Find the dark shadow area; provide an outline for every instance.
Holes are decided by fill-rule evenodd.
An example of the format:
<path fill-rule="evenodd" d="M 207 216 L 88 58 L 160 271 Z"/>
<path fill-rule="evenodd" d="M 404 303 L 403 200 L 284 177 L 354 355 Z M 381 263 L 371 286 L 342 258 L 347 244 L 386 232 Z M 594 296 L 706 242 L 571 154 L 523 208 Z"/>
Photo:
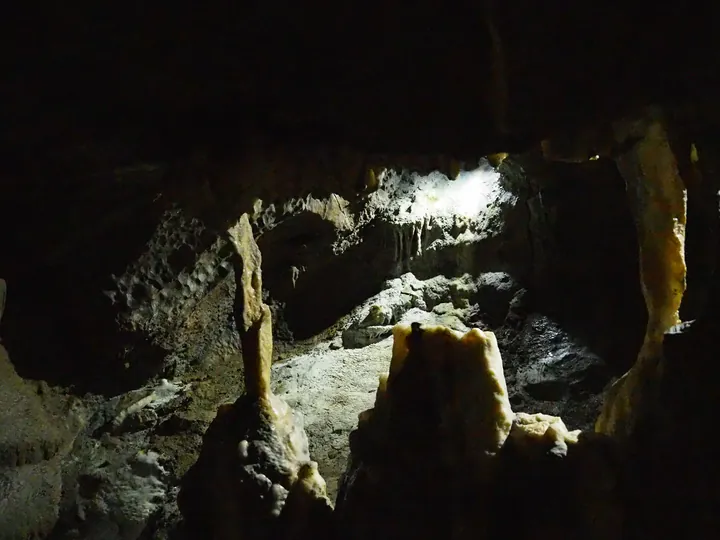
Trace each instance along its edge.
<path fill-rule="evenodd" d="M 640 287 L 637 236 L 625 193 L 624 182 L 611 161 L 596 161 L 580 164 L 546 163 L 536 174 L 547 222 L 546 267 L 533 292 L 533 309 L 546 314 L 605 359 L 620 374 L 627 370 L 635 360 L 643 339 L 647 315 Z"/>
<path fill-rule="evenodd" d="M 32 204 L 21 198 L 13 199 L 18 207 L 26 205 L 22 223 L 13 224 L 7 211 L 0 212 L 17 233 L 5 254 L 1 272 L 8 283 L 8 300 L 3 323 L 3 338 L 18 373 L 23 377 L 46 380 L 49 384 L 72 387 L 76 393 L 93 392 L 112 395 L 137 387 L 159 368 L 163 353 L 144 340 L 121 331 L 116 319 L 119 312 L 103 291 L 112 288 L 111 274 L 122 274 L 127 264 L 141 254 L 164 209 L 164 203 L 155 200 L 152 186 L 119 186 L 108 183 L 106 189 L 100 189 L 70 205 L 60 194 L 46 193 Z"/>
<path fill-rule="evenodd" d="M 263 254 L 263 283 L 274 300 L 285 303 L 283 317 L 294 338 L 302 340 L 313 336 L 336 323 L 338 319 L 349 312 L 357 305 L 380 290 L 384 279 L 389 276 L 393 261 L 393 247 L 380 249 L 376 241 L 377 224 L 372 224 L 365 231 L 364 241 L 339 255 L 333 253 L 332 244 L 336 237 L 335 227 L 315 214 L 307 214 L 290 219 L 257 239 Z M 293 266 L 297 271 L 297 281 L 293 283 Z"/>
<path fill-rule="evenodd" d="M 627 488 L 623 496 L 628 509 L 624 536 L 630 540 L 649 538 L 713 538 L 720 526 L 720 516 L 717 511 L 720 501 L 720 467 L 717 457 L 717 446 L 712 432 L 707 426 L 713 422 L 720 407 L 717 385 L 720 369 L 717 359 L 717 338 L 720 327 L 716 313 L 705 313 L 694 323 L 676 328 L 666 334 L 664 349 L 665 362 L 662 379 L 657 387 L 644 388 L 646 413 L 633 435 L 626 460 Z M 718 284 L 715 280 L 712 293 L 717 299 Z"/>

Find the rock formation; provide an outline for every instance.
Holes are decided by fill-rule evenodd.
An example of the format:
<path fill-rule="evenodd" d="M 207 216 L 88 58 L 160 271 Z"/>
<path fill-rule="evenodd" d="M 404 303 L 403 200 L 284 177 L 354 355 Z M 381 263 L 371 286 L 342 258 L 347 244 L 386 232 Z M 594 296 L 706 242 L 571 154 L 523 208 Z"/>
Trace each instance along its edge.
<path fill-rule="evenodd" d="M 637 226 L 640 255 L 640 279 L 648 313 L 648 321 L 644 341 L 635 364 L 612 389 L 604 410 L 598 421 L 597 430 L 623 437 L 628 436 L 634 429 L 637 418 L 653 399 L 659 379 L 662 375 L 662 345 L 665 332 L 680 322 L 679 309 L 686 288 L 685 237 L 687 195 L 684 183 L 679 174 L 677 160 L 670 146 L 667 129 L 657 111 L 651 110 L 647 116 L 635 122 L 617 127 L 618 138 L 623 141 L 631 137 L 638 140 L 629 151 L 615 159 L 625 180 Z"/>
<path fill-rule="evenodd" d="M 463 335 L 448 328 L 396 325 L 389 375 L 381 377 L 374 408 L 360 414 L 358 429 L 351 436 L 351 458 L 337 502 L 337 523 L 339 538 L 394 538 L 409 536 L 416 538 L 494 538 L 511 528 L 514 538 L 620 538 L 623 510 L 618 502 L 619 472 L 613 442 L 607 437 L 568 431 L 560 418 L 539 414 L 513 413 L 508 398 L 501 357 L 494 334 L 473 329 Z M 545 495 L 532 522 L 509 525 L 513 509 L 520 508 L 538 492 Z M 546 490 L 549 481 L 562 484 L 562 489 Z"/>
<path fill-rule="evenodd" d="M 38 387 L 18 376 L 4 346 L 0 345 L 0 538 L 13 540 L 21 538 L 45 538 L 53 528 L 58 518 L 62 493 L 62 460 L 69 450 L 80 426 L 70 410 L 68 417 L 52 413 L 47 406 L 51 396 L 43 395 L 42 386 Z M 6 285 L 5 280 L 0 280 L 0 318 L 5 307 Z"/>
<path fill-rule="evenodd" d="M 271 309 L 262 301 L 261 257 L 247 214 L 243 214 L 238 222 L 228 232 L 235 251 L 233 259 L 236 284 L 235 319 L 241 339 L 246 392 L 234 404 L 221 407 L 213 424 L 206 434 L 202 454 L 186 479 L 180 498 L 180 505 L 188 521 L 187 528 L 208 538 L 222 540 L 236 538 L 290 539 L 322 536 L 329 533 L 331 504 L 326 495 L 325 483 L 317 470 L 317 463 L 311 461 L 302 417 L 271 392 L 270 379 L 272 352 Z"/>

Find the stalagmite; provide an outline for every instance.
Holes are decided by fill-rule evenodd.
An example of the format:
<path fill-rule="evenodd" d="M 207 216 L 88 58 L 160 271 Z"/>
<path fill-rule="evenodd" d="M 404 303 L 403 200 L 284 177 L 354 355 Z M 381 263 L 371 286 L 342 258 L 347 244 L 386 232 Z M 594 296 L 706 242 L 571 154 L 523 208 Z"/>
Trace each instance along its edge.
<path fill-rule="evenodd" d="M 358 429 L 351 434 L 351 456 L 337 499 L 336 520 L 338 538 L 386 540 L 398 538 L 431 539 L 485 539 L 506 536 L 522 539 L 587 538 L 607 540 L 619 538 L 622 520 L 619 504 L 618 471 L 613 459 L 613 442 L 606 436 L 569 431 L 560 418 L 544 415 L 515 414 L 511 408 L 499 350 L 494 333 L 473 329 L 463 334 L 444 327 L 424 327 L 415 323 L 396 325 L 389 374 L 381 376 L 374 407 L 359 416 Z M 532 511 L 532 519 L 514 520 L 514 513 L 528 511 L 523 504 L 541 505 Z"/>
<path fill-rule="evenodd" d="M 270 309 L 262 300 L 261 252 L 254 239 L 252 229 L 247 214 L 243 214 L 236 224 L 228 230 L 229 236 L 235 250 L 234 260 L 236 285 L 235 308 L 235 318 L 242 345 L 246 392 L 250 396 L 259 399 L 268 399 L 270 390 L 270 371 L 272 360 L 272 323 Z"/>
<path fill-rule="evenodd" d="M 271 312 L 262 300 L 261 257 L 247 214 L 243 214 L 237 223 L 227 231 L 235 249 L 234 266 L 236 282 L 235 319 L 241 341 L 246 391 L 235 403 L 221 406 L 215 420 L 206 434 L 201 456 L 184 481 L 179 502 L 190 528 L 202 537 L 212 540 L 275 538 L 306 538 L 309 530 L 314 538 L 320 538 L 329 530 L 332 505 L 327 498 L 325 482 L 319 473 L 317 463 L 310 460 L 308 440 L 301 415 L 270 391 L 272 344 Z"/>

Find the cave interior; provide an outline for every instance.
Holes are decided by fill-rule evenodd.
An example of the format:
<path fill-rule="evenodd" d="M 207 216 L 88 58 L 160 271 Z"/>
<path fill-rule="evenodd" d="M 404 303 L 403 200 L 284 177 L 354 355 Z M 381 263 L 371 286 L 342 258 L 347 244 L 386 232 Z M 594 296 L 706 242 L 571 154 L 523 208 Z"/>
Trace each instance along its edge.
<path fill-rule="evenodd" d="M 716 539 L 720 530 L 720 471 L 711 429 L 720 407 L 716 337 L 720 331 L 720 183 L 719 32 L 720 8 L 708 3 L 653 5 L 632 0 L 581 5 L 548 0 L 541 7 L 522 0 L 412 4 L 216 1 L 197 6 L 84 3 L 8 14 L 0 139 L 0 540 L 461 539 Z"/>

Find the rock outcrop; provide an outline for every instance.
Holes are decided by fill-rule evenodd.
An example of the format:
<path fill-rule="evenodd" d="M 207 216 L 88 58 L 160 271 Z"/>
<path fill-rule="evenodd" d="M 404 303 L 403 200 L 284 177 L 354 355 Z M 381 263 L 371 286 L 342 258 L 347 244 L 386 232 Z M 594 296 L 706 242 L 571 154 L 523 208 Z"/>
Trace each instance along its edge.
<path fill-rule="evenodd" d="M 16 374 L 4 347 L 0 345 L 0 427 L 0 526 L 0 537 L 4 540 L 21 540 L 32 537 L 44 537 L 52 530 L 58 518 L 62 488 L 61 459 L 71 445 L 73 434 L 46 410 L 41 397 L 32 385 L 24 381 Z"/>
<path fill-rule="evenodd" d="M 271 309 L 262 301 L 261 256 L 247 215 L 243 214 L 238 223 L 229 229 L 230 240 L 234 248 L 235 274 L 236 278 L 235 319 L 241 339 L 246 391 L 234 404 L 222 407 L 206 435 L 202 455 L 186 479 L 179 501 L 189 529 L 195 533 L 212 539 L 251 538 L 306 538 L 310 535 L 321 538 L 329 534 L 331 505 L 326 495 L 325 482 L 318 472 L 316 463 L 310 460 L 307 437 L 303 428 L 302 416 L 291 409 L 284 401 L 273 394 L 270 387 L 270 369 L 272 357 Z"/>
<path fill-rule="evenodd" d="M 381 376 L 374 407 L 360 414 L 358 429 L 351 434 L 351 457 L 337 501 L 338 535 L 343 538 L 395 538 L 409 535 L 418 538 L 493 538 L 507 531 L 513 511 L 530 501 L 529 494 L 544 493 L 542 507 L 531 522 L 512 524 L 512 536 L 519 538 L 621 538 L 622 508 L 618 501 L 620 472 L 612 439 L 568 430 L 560 418 L 541 414 L 512 413 L 496 338 L 492 333 L 474 329 L 463 335 L 448 328 L 396 325 L 390 374 Z M 551 477 L 559 487 L 547 492 L 546 488 Z"/>

